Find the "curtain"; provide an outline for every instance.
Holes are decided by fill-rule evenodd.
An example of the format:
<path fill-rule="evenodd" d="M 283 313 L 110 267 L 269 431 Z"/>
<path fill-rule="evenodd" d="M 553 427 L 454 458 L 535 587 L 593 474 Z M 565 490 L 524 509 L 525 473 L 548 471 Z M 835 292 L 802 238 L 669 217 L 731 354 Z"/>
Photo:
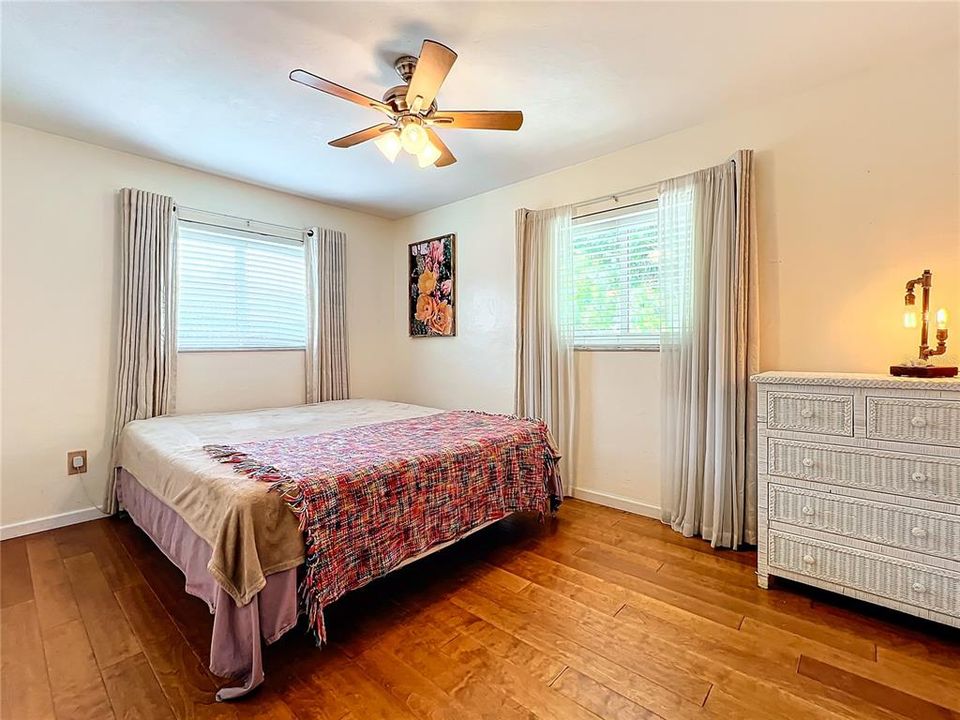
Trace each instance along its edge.
<path fill-rule="evenodd" d="M 176 262 L 176 210 L 173 198 L 135 189 L 125 188 L 120 191 L 121 213 L 120 261 L 121 284 L 116 401 L 113 437 L 114 460 L 105 493 L 105 511 L 113 514 L 117 509 L 115 490 L 115 453 L 121 431 L 128 421 L 153 417 L 173 412 L 175 405 L 177 354 L 176 322 L 177 318 Z"/>
<path fill-rule="evenodd" d="M 517 288 L 516 396 L 515 409 L 517 415 L 540 418 L 546 422 L 561 450 L 560 473 L 568 494 L 575 485 L 575 388 L 573 350 L 572 206 L 542 211 L 518 210 L 516 216 L 518 283 Z"/>
<path fill-rule="evenodd" d="M 733 547 L 756 542 L 756 480 L 755 395 L 748 378 L 759 370 L 757 253 L 752 151 L 740 151 L 731 162 L 661 183 L 659 202 L 661 321 L 662 520 L 684 536 L 700 535 L 715 547 Z"/>
<path fill-rule="evenodd" d="M 306 232 L 304 241 L 305 249 L 307 296 L 306 398 L 308 403 L 349 398 L 348 358 L 346 321 L 345 270 L 346 237 L 343 232 L 312 227 Z"/>

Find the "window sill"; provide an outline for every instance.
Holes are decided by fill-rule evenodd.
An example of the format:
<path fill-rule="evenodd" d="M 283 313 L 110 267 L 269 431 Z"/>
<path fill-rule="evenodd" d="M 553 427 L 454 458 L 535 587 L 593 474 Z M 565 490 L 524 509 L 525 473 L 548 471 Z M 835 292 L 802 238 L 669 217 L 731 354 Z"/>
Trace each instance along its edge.
<path fill-rule="evenodd" d="M 288 347 L 278 347 L 276 348 L 223 348 L 201 349 L 178 349 L 177 354 L 200 354 L 223 353 L 258 352 L 303 352 L 307 349 L 303 347 L 292 348 Z"/>
<path fill-rule="evenodd" d="M 660 352 L 659 346 L 574 346 L 574 352 Z"/>

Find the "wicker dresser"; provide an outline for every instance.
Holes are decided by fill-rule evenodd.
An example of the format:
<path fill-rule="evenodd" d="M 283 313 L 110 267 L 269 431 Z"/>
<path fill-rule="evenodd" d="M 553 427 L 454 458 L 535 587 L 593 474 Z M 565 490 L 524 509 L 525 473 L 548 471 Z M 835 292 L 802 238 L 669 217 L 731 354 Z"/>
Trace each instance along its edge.
<path fill-rule="evenodd" d="M 789 578 L 960 628 L 960 379 L 923 380 L 876 375 L 769 372 L 754 376 L 758 391 L 758 575 L 760 587 L 767 588 L 770 575 Z"/>

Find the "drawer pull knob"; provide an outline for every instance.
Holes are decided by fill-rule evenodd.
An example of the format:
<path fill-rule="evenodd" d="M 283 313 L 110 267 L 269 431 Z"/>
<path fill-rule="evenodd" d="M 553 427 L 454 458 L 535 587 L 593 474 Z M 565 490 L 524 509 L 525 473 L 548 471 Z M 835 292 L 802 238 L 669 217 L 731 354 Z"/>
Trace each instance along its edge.
<path fill-rule="evenodd" d="M 803 408 L 800 412 L 800 416 L 806 419 L 812 418 L 813 414 L 813 410 L 809 408 Z"/>
<path fill-rule="evenodd" d="M 912 473 L 912 479 L 916 482 L 921 483 L 926 481 L 926 475 L 919 471 Z"/>
<path fill-rule="evenodd" d="M 804 457 L 801 462 L 804 467 L 809 468 L 813 466 L 814 462 L 812 458 Z"/>
<path fill-rule="evenodd" d="M 803 556 L 802 561 L 807 565 L 813 565 L 815 562 L 815 558 L 811 555 L 808 554 Z"/>
<path fill-rule="evenodd" d="M 918 538 L 926 538 L 928 532 L 924 528 L 918 527 L 913 527 L 911 530 L 911 536 Z"/>
<path fill-rule="evenodd" d="M 912 585 L 912 590 L 918 594 L 922 594 L 926 592 L 926 586 L 919 582 Z"/>
<path fill-rule="evenodd" d="M 917 416 L 912 418 L 910 422 L 913 427 L 920 428 L 925 427 L 927 423 L 926 419 L 922 417 Z"/>
<path fill-rule="evenodd" d="M 809 506 L 803 506 L 801 509 L 802 514 L 806 516 L 812 516 L 816 513 L 815 512 L 813 508 Z"/>

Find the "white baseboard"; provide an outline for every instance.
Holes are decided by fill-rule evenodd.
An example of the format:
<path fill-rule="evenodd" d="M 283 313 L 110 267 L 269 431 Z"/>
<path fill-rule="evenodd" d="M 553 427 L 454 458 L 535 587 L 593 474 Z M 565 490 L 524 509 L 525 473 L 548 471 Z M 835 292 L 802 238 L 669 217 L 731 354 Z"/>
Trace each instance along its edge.
<path fill-rule="evenodd" d="M 0 540 L 5 540 L 79 523 L 101 518 L 108 517 L 95 507 L 88 508 L 54 515 L 33 520 L 10 524 L 0 527 Z"/>
<path fill-rule="evenodd" d="M 624 497 L 585 488 L 575 488 L 572 492 L 573 497 L 586 501 L 651 518 L 660 519 L 661 513 L 661 507 L 646 504 Z"/>

